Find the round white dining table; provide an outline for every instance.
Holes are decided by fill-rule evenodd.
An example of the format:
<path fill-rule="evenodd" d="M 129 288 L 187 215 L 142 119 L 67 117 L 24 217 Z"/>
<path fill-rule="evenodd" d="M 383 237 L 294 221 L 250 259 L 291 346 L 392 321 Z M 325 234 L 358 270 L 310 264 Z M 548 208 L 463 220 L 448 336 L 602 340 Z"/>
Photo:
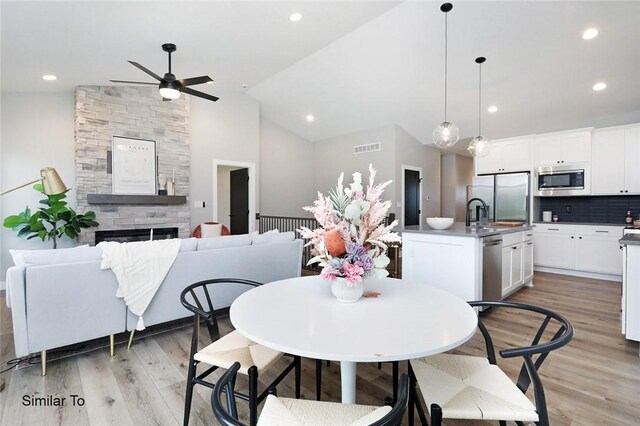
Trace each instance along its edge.
<path fill-rule="evenodd" d="M 230 321 L 241 334 L 259 344 L 283 352 L 315 359 L 339 361 L 341 368 L 341 395 L 343 403 L 355 403 L 356 365 L 360 362 L 401 361 L 441 353 L 459 346 L 474 335 L 477 325 L 477 314 L 465 301 L 447 292 L 430 286 L 390 278 L 366 280 L 365 291 L 375 291 L 381 294 L 376 298 L 362 298 L 354 303 L 338 302 L 331 292 L 331 284 L 318 276 L 308 276 L 272 282 L 245 292 L 234 301 L 230 309 Z"/>

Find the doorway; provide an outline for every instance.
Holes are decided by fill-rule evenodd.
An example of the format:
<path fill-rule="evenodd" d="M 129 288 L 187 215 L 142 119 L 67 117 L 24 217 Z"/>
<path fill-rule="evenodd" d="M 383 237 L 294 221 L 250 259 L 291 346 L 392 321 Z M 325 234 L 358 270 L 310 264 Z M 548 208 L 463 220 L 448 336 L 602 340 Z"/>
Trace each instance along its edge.
<path fill-rule="evenodd" d="M 212 214 L 213 220 L 228 227 L 232 235 L 245 234 L 252 232 L 256 229 L 255 221 L 250 219 L 255 216 L 255 167 L 253 163 L 245 163 L 222 160 L 213 160 L 213 175 Z"/>
<path fill-rule="evenodd" d="M 403 175 L 403 198 L 402 202 L 403 212 L 403 226 L 413 226 L 420 225 L 421 221 L 421 195 L 422 191 L 421 186 L 421 176 L 422 172 L 421 168 L 402 165 Z"/>
<path fill-rule="evenodd" d="M 230 231 L 231 235 L 248 234 L 249 210 L 249 174 L 247 168 L 241 168 L 230 172 L 230 183 L 229 187 L 230 191 L 229 215 Z"/>

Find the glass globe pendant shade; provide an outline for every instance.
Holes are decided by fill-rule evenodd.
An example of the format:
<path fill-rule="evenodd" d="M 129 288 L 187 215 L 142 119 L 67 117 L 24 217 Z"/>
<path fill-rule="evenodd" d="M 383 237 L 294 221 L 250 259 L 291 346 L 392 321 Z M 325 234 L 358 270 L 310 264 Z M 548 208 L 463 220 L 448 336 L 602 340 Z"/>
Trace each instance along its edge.
<path fill-rule="evenodd" d="M 451 147 L 456 144 L 459 139 L 459 129 L 452 123 L 444 121 L 433 131 L 433 140 L 435 145 L 441 148 L 447 148 Z"/>
<path fill-rule="evenodd" d="M 481 136 L 475 136 L 471 141 L 467 149 L 470 154 L 475 157 L 485 157 L 489 152 L 491 147 L 489 140 Z"/>

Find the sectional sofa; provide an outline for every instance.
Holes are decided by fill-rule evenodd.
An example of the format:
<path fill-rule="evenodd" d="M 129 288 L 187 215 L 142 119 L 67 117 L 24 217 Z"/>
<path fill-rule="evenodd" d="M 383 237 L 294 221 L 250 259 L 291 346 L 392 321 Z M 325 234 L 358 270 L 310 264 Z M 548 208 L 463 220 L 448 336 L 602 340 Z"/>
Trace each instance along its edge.
<path fill-rule="evenodd" d="M 13 253 L 16 265 L 7 270 L 7 304 L 11 310 L 16 356 L 21 357 L 40 351 L 45 360 L 47 350 L 128 331 L 135 329 L 137 317 L 128 312 L 123 299 L 115 297 L 118 282 L 111 270 L 100 270 L 101 252 L 99 247 L 86 246 L 70 249 L 24 251 Z M 301 275 L 302 240 L 295 240 L 293 232 L 276 234 L 244 235 L 200 239 L 192 238 L 182 240 L 180 250 L 171 268 L 144 315 L 145 325 L 149 326 L 186 317 L 190 314 L 180 303 L 179 296 L 183 288 L 200 280 L 231 277 L 248 279 L 264 283 Z M 212 296 L 216 308 L 228 307 L 238 295 L 247 289 L 221 285 Z"/>

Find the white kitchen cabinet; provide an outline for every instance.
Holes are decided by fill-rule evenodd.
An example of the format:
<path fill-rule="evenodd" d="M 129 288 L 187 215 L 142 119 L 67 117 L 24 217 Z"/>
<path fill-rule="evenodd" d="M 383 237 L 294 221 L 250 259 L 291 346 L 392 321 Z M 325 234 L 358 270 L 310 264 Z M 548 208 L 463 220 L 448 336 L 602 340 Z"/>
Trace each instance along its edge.
<path fill-rule="evenodd" d="M 502 298 L 523 286 L 523 232 L 517 232 L 503 235 L 502 262 Z"/>
<path fill-rule="evenodd" d="M 576 225 L 544 225 L 536 226 L 534 234 L 535 238 L 534 265 L 539 266 L 614 275 L 622 275 L 622 255 L 618 241 L 622 236 L 622 226 Z"/>
<path fill-rule="evenodd" d="M 573 236 L 574 227 L 565 225 L 556 225 L 552 226 L 542 225 L 536 227 L 534 233 L 534 243 L 535 247 L 534 256 L 534 265 L 541 266 L 565 269 L 573 269 L 574 265 L 574 234 Z"/>
<path fill-rule="evenodd" d="M 476 157 L 474 161 L 476 174 L 483 174 L 522 171 L 529 171 L 532 167 L 532 161 L 531 153 L 533 137 L 523 137 L 492 141 L 489 153 L 484 157 Z"/>
<path fill-rule="evenodd" d="M 596 130 L 593 135 L 592 150 L 592 165 L 591 194 L 598 195 L 640 194 L 640 155 L 640 126 L 624 126 Z"/>
<path fill-rule="evenodd" d="M 534 253 L 533 246 L 533 231 L 525 231 L 523 239 L 522 256 L 522 272 L 523 278 L 523 285 L 532 280 L 533 276 Z"/>
<path fill-rule="evenodd" d="M 571 131 L 536 135 L 533 145 L 534 161 L 534 167 L 587 162 L 591 161 L 591 128 Z"/>
<path fill-rule="evenodd" d="M 619 240 L 622 236 L 622 232 L 621 227 L 601 226 L 590 226 L 583 225 L 576 226 L 575 253 L 575 270 L 618 275 L 622 275 L 622 253 L 620 247 Z"/>

